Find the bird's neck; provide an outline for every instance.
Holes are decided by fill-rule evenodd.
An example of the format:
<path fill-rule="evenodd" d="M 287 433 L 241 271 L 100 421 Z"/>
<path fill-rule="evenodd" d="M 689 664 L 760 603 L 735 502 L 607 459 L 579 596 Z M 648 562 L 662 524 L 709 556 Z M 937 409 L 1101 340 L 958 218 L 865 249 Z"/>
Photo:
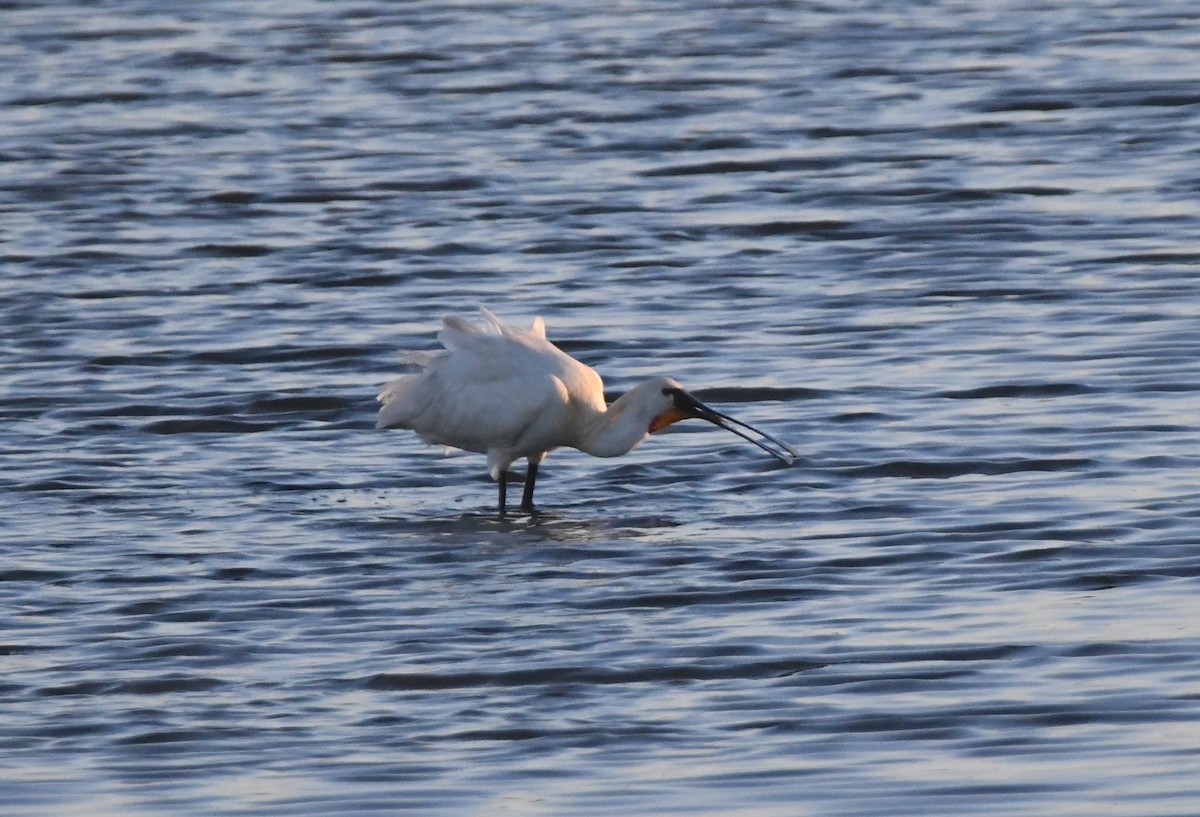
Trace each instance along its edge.
<path fill-rule="evenodd" d="M 605 412 L 598 412 L 590 419 L 580 439 L 579 449 L 590 455 L 600 457 L 613 457 L 625 454 L 638 445 L 649 433 L 648 429 L 653 416 L 641 416 L 646 411 L 638 411 L 634 401 L 626 399 L 631 396 L 627 393 L 608 406 Z"/>

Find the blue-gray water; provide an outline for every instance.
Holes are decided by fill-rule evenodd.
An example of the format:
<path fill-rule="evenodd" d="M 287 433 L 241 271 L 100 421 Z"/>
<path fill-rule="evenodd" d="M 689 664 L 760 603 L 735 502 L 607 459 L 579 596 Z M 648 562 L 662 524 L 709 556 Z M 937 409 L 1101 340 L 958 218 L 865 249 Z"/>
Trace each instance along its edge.
<path fill-rule="evenodd" d="M 792 817 L 796 815 L 1195 815 L 1200 809 L 1200 20 L 1193 0 L 782 3 L 592 2 L 14 2 L 0 5 L 0 809 L 7 815 L 523 815 Z M 406 348 L 430 348 L 441 315 L 473 313 L 479 303 L 521 322 L 544 314 L 551 339 L 601 371 L 614 394 L 650 374 L 673 374 L 711 403 L 792 442 L 803 458 L 790 470 L 719 430 L 679 426 L 618 461 L 558 451 L 543 466 L 538 498 L 547 516 L 497 521 L 482 456 L 443 456 L 406 435 L 373 430 L 374 396 Z"/>

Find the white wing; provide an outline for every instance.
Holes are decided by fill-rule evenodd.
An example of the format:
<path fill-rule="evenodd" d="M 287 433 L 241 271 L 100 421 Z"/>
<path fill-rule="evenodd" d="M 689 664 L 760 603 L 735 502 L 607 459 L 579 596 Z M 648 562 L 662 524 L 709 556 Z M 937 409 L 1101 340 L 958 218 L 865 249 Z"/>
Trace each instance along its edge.
<path fill-rule="evenodd" d="M 428 442 L 488 453 L 493 477 L 516 458 L 539 454 L 572 441 L 579 410 L 604 411 L 603 388 L 598 374 L 559 350 L 544 338 L 544 324 L 539 318 L 528 332 L 503 322 L 484 309 L 485 325 L 481 327 L 455 317 L 445 319 L 438 336 L 448 351 L 412 357 L 425 371 L 395 380 L 378 396 L 382 406 L 376 427 L 411 429 Z"/>

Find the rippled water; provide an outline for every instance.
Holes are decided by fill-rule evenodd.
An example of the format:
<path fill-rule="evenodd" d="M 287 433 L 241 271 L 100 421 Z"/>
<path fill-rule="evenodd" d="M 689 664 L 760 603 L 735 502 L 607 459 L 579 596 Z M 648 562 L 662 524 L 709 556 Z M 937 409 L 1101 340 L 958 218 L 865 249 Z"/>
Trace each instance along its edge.
<path fill-rule="evenodd" d="M 1200 57 L 1200 15 L 1192 2 L 650 3 L 119 2 L 88 4 L 15 1 L 0 8 L 0 419 L 0 536 L 0 813 L 16 815 L 380 815 L 1193 815 L 1200 812 L 1200 374 Z M 552 340 L 603 372 L 614 395 L 649 374 L 673 374 L 708 401 L 793 443 L 804 457 L 788 470 L 728 434 L 685 426 L 616 461 L 552 454 L 538 483 L 545 517 L 497 520 L 481 456 L 451 456 L 373 427 L 374 393 L 395 373 L 400 349 L 431 347 L 438 319 L 484 304 L 515 320 L 544 314 Z"/>

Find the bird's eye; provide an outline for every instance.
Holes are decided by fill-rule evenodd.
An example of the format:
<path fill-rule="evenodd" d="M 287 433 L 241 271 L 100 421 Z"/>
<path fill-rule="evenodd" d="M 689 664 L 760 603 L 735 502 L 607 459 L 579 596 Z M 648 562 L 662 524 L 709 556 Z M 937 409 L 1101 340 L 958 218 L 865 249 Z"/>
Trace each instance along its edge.
<path fill-rule="evenodd" d="M 662 394 L 665 396 L 677 396 L 681 390 L 677 388 L 667 387 L 662 388 Z"/>

